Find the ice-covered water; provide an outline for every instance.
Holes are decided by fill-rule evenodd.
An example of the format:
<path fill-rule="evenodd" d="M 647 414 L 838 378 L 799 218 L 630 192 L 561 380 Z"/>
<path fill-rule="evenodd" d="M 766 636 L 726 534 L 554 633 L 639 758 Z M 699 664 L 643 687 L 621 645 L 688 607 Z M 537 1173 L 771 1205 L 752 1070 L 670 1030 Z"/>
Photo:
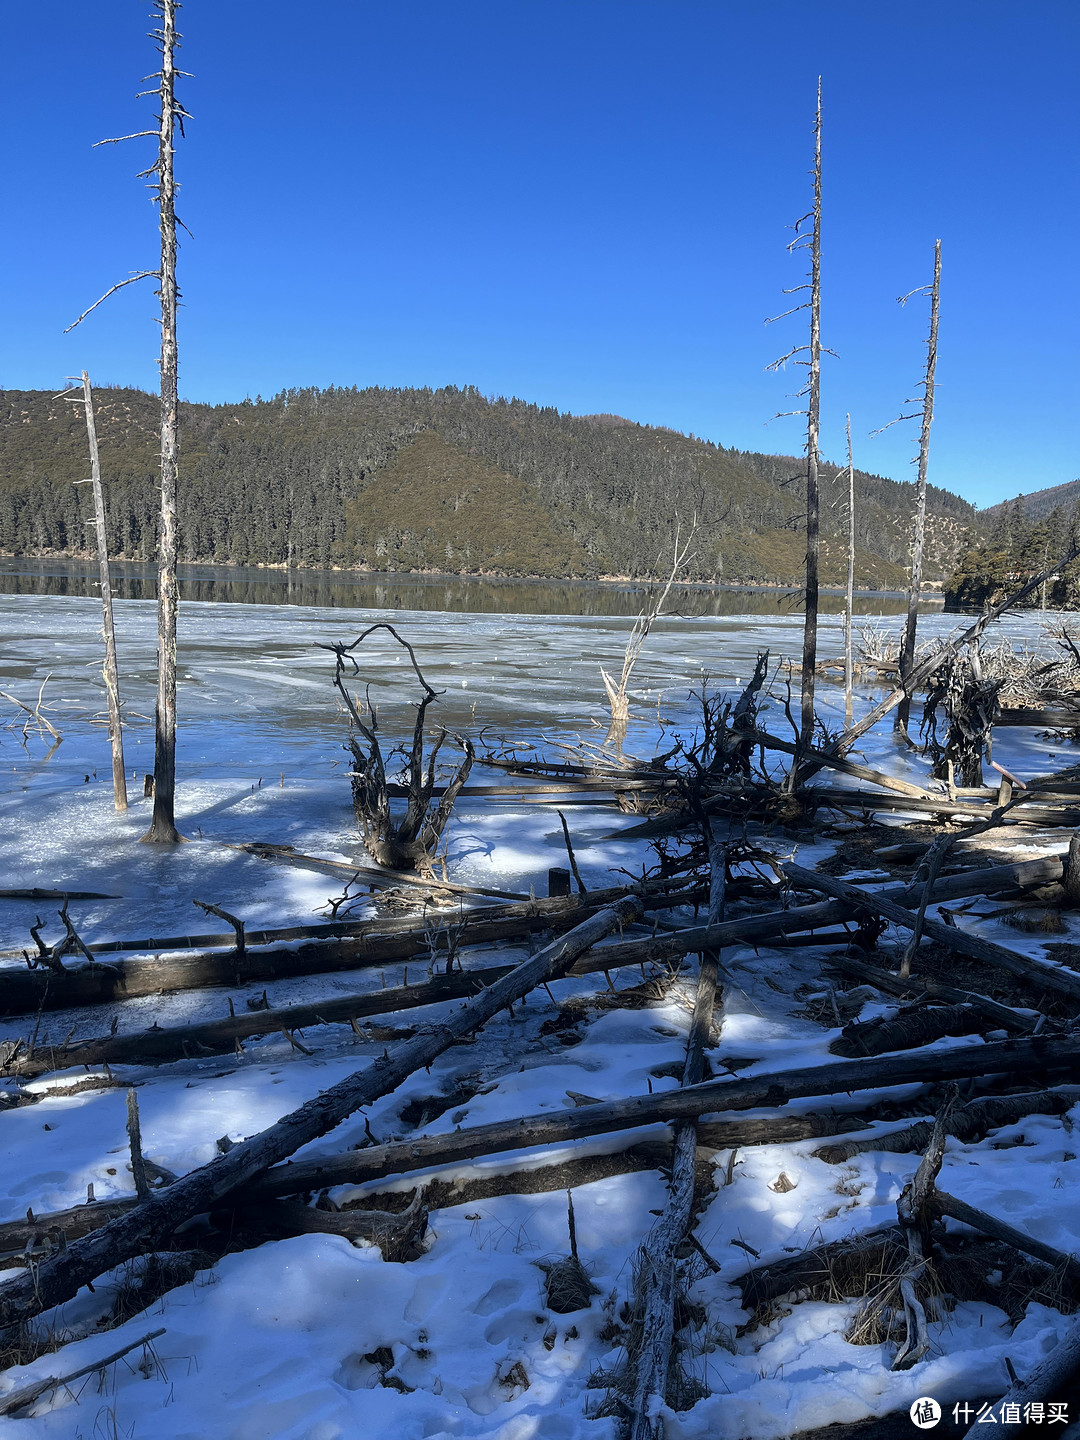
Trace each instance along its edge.
<path fill-rule="evenodd" d="M 92 938 L 136 924 L 136 933 L 173 933 L 191 928 L 191 897 L 239 907 L 249 923 L 307 919 L 336 887 L 334 881 L 222 849 L 222 842 L 268 841 L 339 859 L 362 859 L 352 820 L 341 708 L 331 686 L 334 657 L 319 644 L 352 640 L 373 621 L 387 618 L 413 643 L 425 675 L 441 693 L 436 718 L 452 732 L 467 732 L 485 742 L 603 739 L 601 665 L 617 672 L 632 620 L 624 617 L 432 612 L 204 603 L 182 606 L 178 655 L 177 818 L 190 843 L 176 853 L 132 844 L 149 822 L 142 780 L 153 768 L 156 625 L 152 601 L 119 601 L 116 610 L 131 808 L 125 817 L 114 813 L 102 683 L 99 604 L 91 598 L 3 595 L 0 599 L 0 688 L 33 704 L 44 681 L 47 712 L 64 737 L 58 748 L 38 735 L 23 741 L 15 707 L 0 698 L 0 714 L 16 723 L 0 731 L 0 852 L 6 887 L 90 889 L 120 896 L 116 902 L 73 902 L 72 912 Z M 795 659 L 802 641 L 800 616 L 662 617 L 651 633 L 634 676 L 629 751 L 647 754 L 667 735 L 690 729 L 694 720 L 693 692 L 707 674 L 721 688 L 745 682 L 760 649 Z M 554 810 L 463 800 L 449 833 L 451 871 L 462 881 L 542 894 L 548 866 L 563 862 L 563 842 Z M 399 739 L 408 731 L 416 689 L 406 655 L 385 630 L 378 630 L 360 647 L 357 685 L 369 686 L 385 732 Z M 591 842 L 633 821 L 584 806 L 571 814 L 588 884 L 609 882 L 611 870 L 634 860 L 627 845 Z M 25 942 L 33 906 L 0 901 L 0 946 Z M 1018 645 L 1038 643 L 1042 616 L 1030 614 L 1002 621 L 998 631 Z M 998 754 L 1031 770 L 1031 734 L 1007 731 Z M 822 684 L 818 706 L 827 724 L 843 719 L 840 687 Z M 841 618 L 823 616 L 819 653 L 840 654 Z M 940 614 L 922 618 L 923 635 L 951 633 L 958 621 Z M 860 622 L 894 630 L 900 619 L 865 616 Z M 918 770 L 918 762 L 892 752 L 889 763 Z M 476 767 L 474 783 L 506 779 Z M 893 750 L 887 731 L 870 744 Z"/>

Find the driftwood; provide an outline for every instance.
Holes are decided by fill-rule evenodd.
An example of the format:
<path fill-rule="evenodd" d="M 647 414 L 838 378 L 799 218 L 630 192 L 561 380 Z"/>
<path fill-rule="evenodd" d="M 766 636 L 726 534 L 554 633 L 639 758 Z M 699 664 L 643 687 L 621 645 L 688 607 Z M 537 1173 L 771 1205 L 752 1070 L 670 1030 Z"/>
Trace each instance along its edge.
<path fill-rule="evenodd" d="M 928 976 L 910 975 L 905 978 L 892 974 L 853 955 L 834 953 L 825 960 L 828 967 L 858 978 L 887 993 L 903 997 L 928 996 L 932 998 L 970 1006 L 994 1024 L 1021 1033 L 1032 1033 L 1040 1022 L 1040 1017 L 1017 1010 L 980 994 L 963 990 Z"/>
<path fill-rule="evenodd" d="M 63 1387 L 76 1380 L 99 1371 L 123 1358 L 133 1351 L 149 1344 L 167 1332 L 163 1326 L 147 1334 L 102 1358 L 64 1376 L 52 1376 L 34 1381 L 0 1395 L 0 1415 L 11 1415 L 31 1404 L 47 1392 Z"/>
<path fill-rule="evenodd" d="M 912 1180 L 903 1190 L 897 1202 L 897 1217 L 907 1245 L 908 1259 L 899 1276 L 900 1291 L 903 1303 L 906 1325 L 905 1341 L 896 1354 L 891 1367 L 894 1371 L 911 1369 L 931 1348 L 925 1311 L 916 1291 L 916 1280 L 922 1280 L 929 1260 L 930 1226 L 933 1215 L 931 1204 L 936 1179 L 943 1161 L 947 1134 L 945 1121 L 955 1101 L 949 1099 L 936 1117 L 929 1143 Z"/>
<path fill-rule="evenodd" d="M 636 1300 L 641 1313 L 641 1332 L 637 1347 L 630 1428 L 630 1440 L 662 1440 L 663 1422 L 658 1412 L 669 1400 L 669 1378 L 673 1356 L 676 1306 L 678 1291 L 677 1254 L 692 1224 L 698 1135 L 694 1117 L 675 1122 L 669 1191 L 663 1215 L 638 1252 L 639 1293 Z M 683 1087 L 700 1084 L 704 1073 L 704 1051 L 708 1044 L 715 1004 L 719 958 L 714 950 L 702 952 L 695 1006 L 689 1034 L 682 1078 Z M 710 844 L 711 886 L 708 924 L 718 924 L 723 915 L 727 859 L 726 848 L 714 842 Z"/>
<path fill-rule="evenodd" d="M 185 1220 L 219 1205 L 222 1199 L 305 1144 L 337 1126 L 344 1118 L 396 1088 L 401 1082 L 539 984 L 565 973 L 576 956 L 618 925 L 641 917 L 640 901 L 628 898 L 590 918 L 465 1004 L 441 1026 L 427 1028 L 363 1070 L 340 1081 L 264 1131 L 239 1144 L 81 1240 L 0 1289 L 0 1325 L 16 1325 L 73 1296 L 82 1285 L 133 1256 L 156 1248 Z"/>
<path fill-rule="evenodd" d="M 977 1033 L 986 1028 L 986 1020 L 972 1007 L 963 1003 L 949 1006 L 919 1007 L 893 1018 L 846 1025 L 840 1036 L 829 1044 L 830 1053 L 848 1057 L 879 1055 L 929 1044 L 946 1036 L 963 1036 Z"/>
<path fill-rule="evenodd" d="M 1062 1071 L 1080 1076 L 1080 1039 L 1011 1041 L 932 1054 L 857 1061 L 765 1075 L 755 1080 L 713 1080 L 693 1087 L 464 1128 L 445 1134 L 415 1137 L 276 1166 L 244 1186 L 228 1203 L 241 1204 L 314 1192 L 341 1185 L 362 1185 L 470 1160 L 558 1145 L 603 1134 L 614 1136 L 681 1117 L 784 1104 L 791 1100 L 852 1093 L 909 1084 L 935 1083 L 999 1073 L 1013 1080 Z M 845 1113 L 821 1112 L 740 1120 L 698 1120 L 699 1143 L 716 1151 L 827 1136 L 862 1127 L 867 1118 L 857 1111 Z M 136 1208 L 134 1198 L 93 1203 L 0 1226 L 0 1253 L 22 1247 L 53 1229 L 64 1231 L 68 1239 L 81 1237 Z"/>
<path fill-rule="evenodd" d="M 1003 1221 L 939 1189 L 935 1189 L 927 1202 L 934 1215 L 950 1217 L 1016 1249 L 1044 1261 L 1074 1282 L 1080 1283 L 1080 1260 L 1075 1255 L 1060 1251 L 1053 1247 L 1028 1235 Z"/>
<path fill-rule="evenodd" d="M 925 919 L 923 928 L 926 935 L 951 949 L 1004 970 L 1028 982 L 1065 995 L 1075 1000 L 1080 999 L 1080 974 L 1028 958 L 952 926 Z M 908 929 L 913 929 L 917 923 L 917 914 L 895 903 L 883 893 L 871 894 L 852 885 L 790 863 L 785 863 L 780 868 L 795 884 L 836 897 Z"/>
<path fill-rule="evenodd" d="M 261 932 L 247 932 L 244 955 L 215 951 L 147 958 L 137 957 L 104 964 L 65 968 L 61 972 L 7 967 L 0 971 L 0 1010 L 9 1014 L 61 1009 L 142 996 L 384 966 L 422 956 L 439 957 L 465 945 L 517 938 L 548 929 L 563 931 L 634 891 L 621 887 L 592 892 L 585 901 L 579 896 L 529 900 L 516 904 L 465 911 L 430 913 L 323 927 L 309 944 L 292 946 L 287 931 L 279 948 L 258 946 Z M 670 892 L 642 890 L 642 904 L 650 910 L 696 902 L 705 896 L 704 888 Z M 217 936 L 222 945 L 230 943 L 234 937 Z M 91 959 L 103 952 L 89 947 Z"/>
<path fill-rule="evenodd" d="M 1076 1086 L 1023 1094 L 981 1097 L 953 1110 L 946 1118 L 946 1134 L 966 1144 L 974 1144 L 994 1130 L 1014 1123 L 1034 1114 L 1064 1114 L 1080 1100 L 1080 1090 Z M 933 1123 L 919 1120 L 916 1124 L 886 1133 L 831 1143 L 813 1151 L 814 1157 L 830 1164 L 844 1163 L 859 1154 L 870 1152 L 904 1153 L 924 1151 L 931 1138 Z"/>
<path fill-rule="evenodd" d="M 1032 1428 L 1026 1419 L 1027 1407 L 1038 1402 L 1046 1402 L 1060 1397 L 1080 1369 L 1080 1321 L 1074 1320 L 1066 1337 L 1028 1374 L 1014 1383 L 998 1404 L 994 1435 L 998 1437 L 1011 1437 L 1015 1440 L 1032 1434 Z M 981 1421 L 976 1421 L 965 1433 L 965 1437 L 983 1433 L 978 1428 Z M 1006 1407 L 1013 1407 L 1018 1418 L 1014 1421 L 1001 1418 L 1007 1413 Z"/>

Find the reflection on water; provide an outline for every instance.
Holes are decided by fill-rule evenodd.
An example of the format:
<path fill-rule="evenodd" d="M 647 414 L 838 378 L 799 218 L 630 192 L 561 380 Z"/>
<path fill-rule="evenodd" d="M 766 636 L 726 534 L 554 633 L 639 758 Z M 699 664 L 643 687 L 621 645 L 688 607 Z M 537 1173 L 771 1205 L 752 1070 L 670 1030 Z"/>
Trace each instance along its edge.
<path fill-rule="evenodd" d="M 191 601 L 471 613 L 565 614 L 607 616 L 637 615 L 651 587 L 627 582 L 545 581 L 305 570 L 280 571 L 247 567 L 180 565 L 180 598 Z M 786 615 L 800 612 L 801 597 L 798 591 L 688 585 L 672 589 L 667 612 L 691 615 Z M 35 594 L 57 596 L 96 596 L 97 567 L 93 562 L 0 558 L 0 594 Z M 156 567 L 143 563 L 113 562 L 114 594 L 121 599 L 153 599 L 156 593 Z M 861 593 L 854 598 L 858 614 L 895 615 L 904 613 L 907 601 L 898 593 Z M 844 597 L 831 592 L 820 596 L 821 613 L 841 613 Z M 931 599 L 923 608 L 940 611 L 941 599 Z"/>

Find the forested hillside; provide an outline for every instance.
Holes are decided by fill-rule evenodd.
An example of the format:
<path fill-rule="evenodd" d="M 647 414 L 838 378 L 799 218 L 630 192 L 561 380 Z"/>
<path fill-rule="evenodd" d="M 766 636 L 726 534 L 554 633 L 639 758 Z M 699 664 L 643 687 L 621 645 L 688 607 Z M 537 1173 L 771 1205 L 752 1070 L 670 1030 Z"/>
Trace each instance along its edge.
<path fill-rule="evenodd" d="M 668 562 L 675 525 L 699 524 L 688 579 L 798 584 L 803 569 L 805 488 L 799 459 L 728 450 L 695 438 L 611 416 L 576 417 L 516 400 L 491 399 L 471 388 L 291 390 L 265 401 L 182 406 L 180 517 L 182 558 L 191 561 L 551 576 L 658 575 Z M 35 555 L 83 552 L 90 497 L 73 483 L 88 473 L 82 410 L 43 391 L 0 391 L 0 552 Z M 157 399 L 138 390 L 99 389 L 97 411 L 113 554 L 137 560 L 153 557 L 156 531 Z M 857 584 L 893 586 L 904 583 L 914 486 L 856 472 Z M 954 495 L 930 488 L 927 578 L 947 576 L 981 527 L 974 508 Z M 822 483 L 823 582 L 838 583 L 845 573 L 846 473 L 826 465 Z"/>
<path fill-rule="evenodd" d="M 946 607 L 951 609 L 974 608 L 993 603 L 1049 567 L 1080 537 L 1080 502 L 1075 481 L 1031 497 L 1019 497 L 985 512 L 987 530 L 980 542 L 963 553 L 945 588 Z M 1028 608 L 1077 608 L 1080 604 L 1080 562 L 1074 561 L 1049 578 L 1027 601 Z M 1028 507 L 1028 500 L 1065 491 L 1070 504 L 1059 504 L 1048 511 L 1037 505 Z"/>

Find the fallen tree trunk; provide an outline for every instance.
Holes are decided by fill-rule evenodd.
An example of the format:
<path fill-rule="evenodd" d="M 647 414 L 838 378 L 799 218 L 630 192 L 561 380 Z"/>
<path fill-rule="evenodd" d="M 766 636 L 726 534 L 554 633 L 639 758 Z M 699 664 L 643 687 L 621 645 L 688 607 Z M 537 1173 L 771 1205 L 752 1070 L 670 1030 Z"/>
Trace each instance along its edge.
<path fill-rule="evenodd" d="M 1031 1372 L 1014 1383 L 1002 1398 L 997 1407 L 997 1427 L 993 1433 L 997 1437 L 1011 1437 L 1015 1440 L 1032 1433 L 1028 1420 L 1028 1407 L 1039 1402 L 1045 1403 L 1061 1396 L 1080 1369 L 1080 1322 L 1074 1320 L 1068 1333 Z M 1015 1421 L 1003 1419 L 1007 1407 L 1015 1407 L 1015 1412 L 1020 1418 Z M 965 1432 L 965 1436 L 978 1435 L 977 1421 Z"/>
<path fill-rule="evenodd" d="M 1022 1252 L 1044 1261 L 1076 1283 L 1080 1283 L 1080 1262 L 1075 1255 L 1063 1252 L 1019 1230 L 1005 1222 L 939 1189 L 935 1189 L 929 1201 L 929 1206 L 935 1215 L 949 1217 L 967 1225 Z"/>
<path fill-rule="evenodd" d="M 971 1006 L 959 1004 L 920 1008 L 892 1018 L 845 1026 L 840 1036 L 829 1044 L 829 1051 L 834 1054 L 853 1058 L 860 1055 L 872 1056 L 919 1047 L 947 1036 L 955 1037 L 979 1033 L 986 1028 L 986 1020 Z"/>
<path fill-rule="evenodd" d="M 638 1251 L 640 1283 L 637 1298 L 641 1327 L 636 1349 L 630 1440 L 661 1440 L 664 1425 L 659 1412 L 669 1401 L 669 1380 L 673 1356 L 676 1303 L 679 1295 L 677 1253 L 692 1224 L 698 1137 L 695 1117 L 676 1121 L 668 1197 L 662 1217 Z M 704 1073 L 704 1052 L 709 1040 L 715 1004 L 719 959 L 716 950 L 702 952 L 697 992 L 682 1078 L 683 1088 L 700 1084 Z M 713 841 L 710 845 L 711 887 L 708 923 L 717 924 L 723 914 L 727 863 L 727 849 Z"/>
<path fill-rule="evenodd" d="M 1080 1001 L 1080 974 L 1026 957 L 966 932 L 960 928 L 925 919 L 923 923 L 924 934 L 953 950 L 1006 971 L 1020 978 Z M 891 900 L 884 892 L 869 893 L 853 885 L 790 863 L 784 863 L 780 869 L 797 885 L 842 899 L 862 910 L 881 916 L 907 929 L 914 929 L 918 921 L 917 915 Z"/>
<path fill-rule="evenodd" d="M 966 1144 L 976 1144 L 994 1130 L 1017 1122 L 1033 1114 L 1062 1115 L 1080 1101 L 1080 1090 L 1075 1086 L 1024 1094 L 981 1097 L 955 1109 L 946 1119 L 946 1134 Z M 814 1157 L 830 1164 L 844 1163 L 857 1155 L 870 1152 L 901 1153 L 922 1152 L 929 1142 L 933 1127 L 933 1121 L 924 1120 L 898 1130 L 825 1145 L 813 1151 Z"/>
<path fill-rule="evenodd" d="M 307 1143 L 337 1126 L 344 1118 L 396 1088 L 410 1074 L 431 1062 L 457 1041 L 470 1034 L 537 985 L 563 974 L 578 955 L 617 926 L 640 918 L 643 909 L 637 898 L 626 898 L 582 923 L 461 1007 L 441 1026 L 428 1028 L 377 1061 L 326 1090 L 262 1132 L 241 1143 L 94 1232 L 68 1246 L 63 1253 L 36 1266 L 33 1272 L 0 1286 L 0 1326 L 17 1325 L 73 1296 L 82 1285 L 131 1257 L 157 1247 L 186 1219 L 215 1207 L 223 1198 Z"/>
<path fill-rule="evenodd" d="M 269 1172 L 251 1185 L 252 1193 L 263 1195 L 296 1194 L 339 1184 L 362 1183 L 506 1151 L 525 1150 L 674 1120 L 762 1106 L 776 1108 L 795 1100 L 1004 1073 L 1017 1078 L 1054 1073 L 1080 1074 L 1080 1037 L 1067 1036 L 975 1044 L 945 1051 L 841 1062 L 748 1078 L 715 1080 L 679 1089 L 478 1126 L 447 1135 L 423 1136 L 332 1156 L 291 1163 Z M 733 1129 L 724 1144 L 744 1143 Z M 708 1144 L 717 1144 L 721 1136 L 710 1127 Z"/>
<path fill-rule="evenodd" d="M 0 1012 L 11 1015 L 106 1003 L 136 997 L 369 968 L 407 961 L 418 955 L 442 956 L 463 946 L 523 937 L 540 931 L 568 929 L 634 891 L 621 887 L 578 896 L 557 897 L 498 907 L 371 921 L 308 944 L 257 948 L 258 932 L 247 933 L 244 952 L 212 951 L 121 960 L 110 964 L 69 967 L 60 972 L 42 967 L 32 969 L 0 968 Z M 704 887 L 693 887 L 673 892 L 651 891 L 640 896 L 646 910 L 691 904 L 705 897 Z M 235 938 L 217 937 L 223 944 Z"/>
<path fill-rule="evenodd" d="M 1027 1014 L 977 993 L 963 990 L 928 976 L 910 975 L 905 979 L 871 964 L 853 955 L 834 953 L 825 959 L 826 966 L 865 981 L 883 991 L 898 996 L 916 996 L 924 994 L 936 998 L 970 1006 L 995 1024 L 1020 1033 L 1032 1033 L 1039 1023 L 1040 1016 Z"/>
<path fill-rule="evenodd" d="M 919 1055 L 855 1061 L 763 1075 L 755 1079 L 707 1081 L 693 1087 L 479 1125 L 432 1136 L 421 1136 L 278 1165 L 251 1181 L 231 1199 L 237 1204 L 313 1192 L 342 1185 L 363 1185 L 480 1158 L 553 1146 L 601 1135 L 614 1135 L 678 1119 L 766 1105 L 781 1106 L 793 1100 L 1002 1074 L 1013 1080 L 1059 1073 L 1080 1075 L 1080 1037 L 1002 1042 Z M 861 1127 L 867 1118 L 856 1111 L 699 1122 L 699 1144 L 719 1150 L 821 1137 Z M 14 1247 L 54 1226 L 77 1238 L 136 1208 L 132 1198 L 89 1204 L 0 1226 L 0 1250 Z"/>
<path fill-rule="evenodd" d="M 698 1150 L 707 1153 L 759 1145 L 792 1143 L 807 1139 L 825 1138 L 864 1129 L 873 1117 L 868 1114 L 825 1111 L 798 1115 L 731 1121 L 698 1121 Z M 136 1195 L 107 1201 L 93 1201 L 60 1211 L 35 1215 L 31 1209 L 25 1219 L 0 1223 L 0 1256 L 36 1248 L 62 1232 L 66 1242 L 78 1238 L 135 1208 Z M 609 1157 L 613 1163 L 606 1175 L 626 1173 L 643 1168 L 668 1169 L 671 1159 L 671 1144 L 662 1140 L 640 1141 L 630 1132 L 614 1132 L 620 1148 L 604 1155 L 583 1156 L 580 1160 L 529 1167 L 529 1194 L 567 1189 L 567 1171 L 577 1163 L 586 1171 Z M 515 1164 L 490 1177 L 490 1194 L 500 1193 L 496 1187 L 499 1178 L 517 1173 Z M 271 1203 L 255 1181 L 250 1204 Z M 470 1189 L 470 1182 L 433 1182 L 452 1191 Z M 376 1163 L 386 1146 L 366 1147 L 362 1153 Z M 395 1157 L 387 1174 L 407 1170 L 407 1164 Z M 460 1137 L 473 1135 L 471 1130 L 458 1130 L 452 1138 L 455 1146 L 460 1146 Z M 430 1157 L 420 1170 L 437 1168 L 438 1159 Z M 616 1164 L 625 1155 L 626 1166 Z M 603 1178 L 590 1173 L 586 1179 Z M 393 1142 L 399 1147 L 409 1142 Z M 446 1203 L 459 1203 L 451 1197 Z M 368 1178 L 383 1178 L 381 1173 Z"/>

